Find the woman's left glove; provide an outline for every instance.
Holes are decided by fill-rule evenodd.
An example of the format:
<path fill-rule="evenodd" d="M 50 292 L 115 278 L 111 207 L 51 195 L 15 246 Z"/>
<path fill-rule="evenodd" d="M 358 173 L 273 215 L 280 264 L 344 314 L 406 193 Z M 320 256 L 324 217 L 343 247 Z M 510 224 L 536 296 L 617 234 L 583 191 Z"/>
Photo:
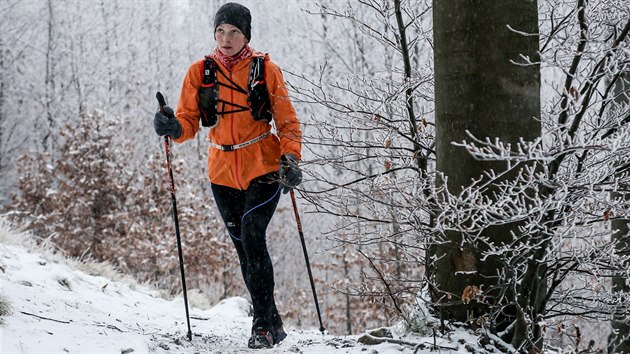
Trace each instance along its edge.
<path fill-rule="evenodd" d="M 281 161 L 279 173 L 280 181 L 284 187 L 283 194 L 287 193 L 293 188 L 300 184 L 302 180 L 302 173 L 298 166 L 298 162 L 296 157 L 291 154 L 286 154 L 281 156 Z"/>

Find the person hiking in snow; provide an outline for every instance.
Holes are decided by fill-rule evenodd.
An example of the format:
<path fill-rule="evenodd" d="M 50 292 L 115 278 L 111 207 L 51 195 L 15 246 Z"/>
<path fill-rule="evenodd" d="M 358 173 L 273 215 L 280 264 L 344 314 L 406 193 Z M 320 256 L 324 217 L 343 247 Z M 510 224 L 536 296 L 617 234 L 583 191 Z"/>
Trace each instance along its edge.
<path fill-rule="evenodd" d="M 259 53 L 249 46 L 251 35 L 251 14 L 245 6 L 235 3 L 227 3 L 219 8 L 214 19 L 214 38 L 217 46 L 211 54 L 191 65 L 184 79 L 176 114 L 169 108 L 155 114 L 153 127 L 159 136 L 169 135 L 178 144 L 194 137 L 202 125 L 210 128 L 208 135 L 210 142 L 208 161 L 208 172 L 215 201 L 237 252 L 243 277 L 253 303 L 253 320 L 251 337 L 248 342 L 249 348 L 269 348 L 287 337 L 274 300 L 274 278 L 272 264 L 266 245 L 266 229 L 276 209 L 282 191 L 286 193 L 301 182 L 302 175 L 297 163 L 301 160 L 301 135 L 300 124 L 288 95 L 280 68 L 270 61 L 268 54 Z M 276 125 L 276 134 L 271 133 L 272 123 Z"/>

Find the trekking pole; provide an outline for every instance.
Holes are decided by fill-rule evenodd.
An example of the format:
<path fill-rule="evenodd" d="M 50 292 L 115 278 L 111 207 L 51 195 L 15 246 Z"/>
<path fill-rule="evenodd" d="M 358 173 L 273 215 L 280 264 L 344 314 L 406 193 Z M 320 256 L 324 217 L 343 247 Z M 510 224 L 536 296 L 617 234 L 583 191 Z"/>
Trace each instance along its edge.
<path fill-rule="evenodd" d="M 305 241 L 299 214 L 296 201 L 295 194 L 293 189 L 291 189 L 290 194 L 292 202 L 301 243 L 305 259 L 311 287 L 318 316 L 320 327 L 319 329 L 323 336 L 325 329 L 322 322 L 321 314 L 317 298 L 315 286 L 310 265 L 310 263 L 305 243 Z"/>
<path fill-rule="evenodd" d="M 170 186 L 170 191 L 172 202 L 173 217 L 175 226 L 180 268 L 181 277 L 183 289 L 183 293 L 188 331 L 187 336 L 188 340 L 192 341 L 192 334 L 190 322 L 185 276 L 184 267 L 183 256 L 180 233 L 179 228 L 177 208 L 173 173 L 171 165 L 170 143 L 169 136 L 165 134 L 164 138 L 164 142 Z M 159 109 L 162 114 L 166 115 L 164 108 L 166 104 L 165 100 L 161 92 L 157 92 L 156 97 L 159 103 Z M 167 117 L 169 118 L 176 119 L 173 117 Z"/>

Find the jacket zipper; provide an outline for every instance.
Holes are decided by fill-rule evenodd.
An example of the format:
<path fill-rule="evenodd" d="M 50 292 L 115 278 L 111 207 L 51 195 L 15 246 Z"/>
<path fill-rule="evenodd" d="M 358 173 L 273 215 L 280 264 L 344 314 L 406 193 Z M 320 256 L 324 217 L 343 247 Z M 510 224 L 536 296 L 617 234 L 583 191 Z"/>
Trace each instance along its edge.
<path fill-rule="evenodd" d="M 233 154 L 234 152 L 235 169 L 234 174 L 235 172 L 235 178 L 238 185 L 242 190 L 243 188 L 240 178 L 239 172 L 238 155 L 238 151 L 234 149 Z M 232 140 L 232 144 L 236 144 L 236 140 L 234 134 L 234 123 L 235 119 L 234 114 L 233 112 L 232 114 L 230 114 L 231 118 L 231 122 L 230 129 Z M 230 90 L 231 98 L 231 102 L 234 102 L 234 90 Z M 232 81 L 232 73 L 230 70 L 229 76 L 230 74 L 230 78 Z"/>

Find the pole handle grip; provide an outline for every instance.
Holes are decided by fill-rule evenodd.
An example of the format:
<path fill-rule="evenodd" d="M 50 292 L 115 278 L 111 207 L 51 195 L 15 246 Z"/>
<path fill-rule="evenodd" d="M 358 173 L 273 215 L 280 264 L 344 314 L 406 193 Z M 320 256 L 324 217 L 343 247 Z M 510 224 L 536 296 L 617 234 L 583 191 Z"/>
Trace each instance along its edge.
<path fill-rule="evenodd" d="M 158 91 L 156 94 L 156 97 L 158 101 L 159 107 L 159 111 L 165 116 L 170 119 L 175 119 L 174 113 L 171 108 L 167 106 L 166 101 L 162 93 Z M 167 113 L 166 108 L 170 108 L 168 112 Z"/>
<path fill-rule="evenodd" d="M 160 113 L 164 113 L 164 108 L 166 105 L 165 99 L 162 93 L 158 91 L 156 94 L 156 97 L 158 101 Z"/>

